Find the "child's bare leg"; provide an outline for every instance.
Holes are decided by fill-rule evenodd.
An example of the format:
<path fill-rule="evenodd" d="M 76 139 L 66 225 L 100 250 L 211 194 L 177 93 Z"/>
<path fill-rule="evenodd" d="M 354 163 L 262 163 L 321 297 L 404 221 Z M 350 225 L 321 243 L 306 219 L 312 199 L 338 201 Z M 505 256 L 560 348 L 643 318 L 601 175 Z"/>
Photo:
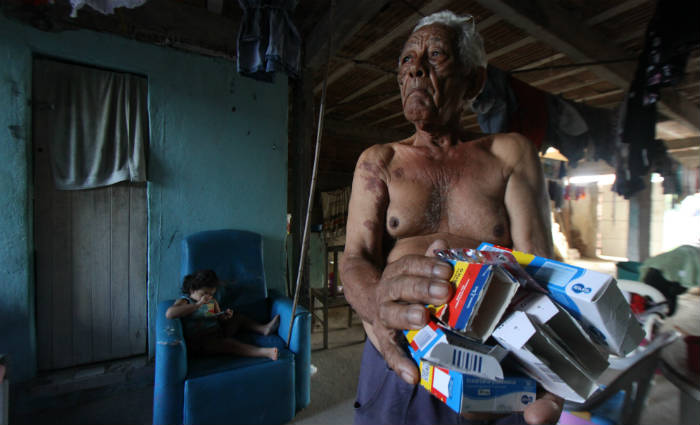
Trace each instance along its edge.
<path fill-rule="evenodd" d="M 274 347 L 260 347 L 244 343 L 231 338 L 224 338 L 207 341 L 203 348 L 204 351 L 215 354 L 233 354 L 248 357 L 266 357 L 277 361 L 279 353 L 278 348 Z"/>
<path fill-rule="evenodd" d="M 264 324 L 261 324 L 253 320 L 242 315 L 238 315 L 238 319 L 240 320 L 241 327 L 245 329 L 250 330 L 263 335 L 269 335 L 273 333 L 278 329 L 280 321 L 280 316 L 276 315 L 272 320 Z"/>

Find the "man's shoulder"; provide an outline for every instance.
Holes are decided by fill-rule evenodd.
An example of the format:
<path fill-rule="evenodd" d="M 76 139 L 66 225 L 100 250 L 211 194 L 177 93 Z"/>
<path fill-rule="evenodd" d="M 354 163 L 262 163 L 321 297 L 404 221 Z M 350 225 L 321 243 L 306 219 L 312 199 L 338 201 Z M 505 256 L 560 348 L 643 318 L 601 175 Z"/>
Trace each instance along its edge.
<path fill-rule="evenodd" d="M 360 156 L 359 161 L 367 161 L 388 164 L 394 156 L 396 149 L 403 141 L 399 141 L 373 145 L 365 149 Z"/>
<path fill-rule="evenodd" d="M 494 155 L 508 163 L 519 161 L 523 156 L 536 150 L 533 143 L 528 139 L 522 135 L 517 133 L 500 133 L 494 135 L 490 150 Z"/>

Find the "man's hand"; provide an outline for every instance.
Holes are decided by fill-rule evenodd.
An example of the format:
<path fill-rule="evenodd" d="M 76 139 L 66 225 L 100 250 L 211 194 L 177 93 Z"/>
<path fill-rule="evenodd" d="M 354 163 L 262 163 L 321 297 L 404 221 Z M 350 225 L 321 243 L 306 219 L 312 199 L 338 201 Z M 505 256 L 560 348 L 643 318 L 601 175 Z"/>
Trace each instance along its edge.
<path fill-rule="evenodd" d="M 524 413 L 525 422 L 532 425 L 547 424 L 553 424 L 557 423 L 562 412 L 564 400 L 561 398 L 551 393 L 546 392 L 533 403 L 525 408 Z"/>
<path fill-rule="evenodd" d="M 449 282 L 452 272 L 451 265 L 433 256 L 436 249 L 443 249 L 447 244 L 443 241 L 436 241 L 428 249 L 425 256 L 416 255 L 406 256 L 386 266 L 383 272 L 376 291 L 378 316 L 372 327 L 378 351 L 383 355 L 389 367 L 393 370 L 405 381 L 410 384 L 416 384 L 419 379 L 419 371 L 414 362 L 406 356 L 399 343 L 402 337 L 401 330 L 410 329 L 419 329 L 428 323 L 429 313 L 425 307 L 426 304 L 440 305 L 448 302 L 453 292 L 452 286 Z"/>

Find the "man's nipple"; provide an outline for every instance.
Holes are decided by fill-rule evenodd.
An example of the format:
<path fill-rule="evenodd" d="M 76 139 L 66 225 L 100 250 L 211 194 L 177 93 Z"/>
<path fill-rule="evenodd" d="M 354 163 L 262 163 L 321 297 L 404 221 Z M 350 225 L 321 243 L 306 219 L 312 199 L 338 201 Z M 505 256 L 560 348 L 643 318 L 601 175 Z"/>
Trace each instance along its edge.
<path fill-rule="evenodd" d="M 395 229 L 399 226 L 400 222 L 398 218 L 396 217 L 391 217 L 389 221 L 389 224 L 390 228 Z"/>

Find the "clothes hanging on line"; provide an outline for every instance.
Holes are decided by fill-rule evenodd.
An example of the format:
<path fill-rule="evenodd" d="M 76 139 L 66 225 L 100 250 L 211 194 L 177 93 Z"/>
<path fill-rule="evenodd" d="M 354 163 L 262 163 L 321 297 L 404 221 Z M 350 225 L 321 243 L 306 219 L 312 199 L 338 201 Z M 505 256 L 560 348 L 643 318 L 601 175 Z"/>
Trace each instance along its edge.
<path fill-rule="evenodd" d="M 508 131 L 519 133 L 528 138 L 535 146 L 539 150 L 542 145 L 546 134 L 548 118 L 547 111 L 546 93 L 511 76 L 511 87 L 518 103 L 517 107 L 514 111 L 509 120 Z"/>
<path fill-rule="evenodd" d="M 114 9 L 119 7 L 134 8 L 142 5 L 148 0 L 70 0 L 72 8 L 70 16 L 72 18 L 77 18 L 77 13 L 82 7 L 86 5 L 103 14 L 114 14 Z"/>
<path fill-rule="evenodd" d="M 614 136 L 616 123 L 614 111 L 569 101 L 559 96 L 554 96 L 527 84 L 515 78 L 509 73 L 488 65 L 486 82 L 482 91 L 472 104 L 472 110 L 477 113 L 481 131 L 490 134 L 510 131 L 524 134 L 541 152 L 551 146 L 559 150 L 570 162 L 573 167 L 590 152 L 589 157 L 595 160 L 603 159 L 613 166 L 615 153 Z"/>
<path fill-rule="evenodd" d="M 243 12 L 237 43 L 237 70 L 240 74 L 262 81 L 273 82 L 275 72 L 281 71 L 286 72 L 288 76 L 295 79 L 299 78 L 301 70 L 301 37 L 293 22 L 292 15 L 298 0 L 238 0 Z"/>
<path fill-rule="evenodd" d="M 489 134 L 507 132 L 509 127 L 509 117 L 517 107 L 517 101 L 510 85 L 511 74 L 489 65 L 487 68 L 487 75 L 484 87 L 479 95 L 473 102 L 471 106 L 473 111 L 478 114 L 478 121 L 482 131 Z"/>
<path fill-rule="evenodd" d="M 700 3 L 694 0 L 659 0 L 654 14 L 647 28 L 644 48 L 639 60 L 633 81 L 626 96 L 621 116 L 621 132 L 618 149 L 617 176 L 614 190 L 627 199 L 645 186 L 643 177 L 649 172 L 654 159 L 653 144 L 657 119 L 657 104 L 660 98 L 661 88 L 675 85 L 682 79 L 690 50 L 700 44 L 700 28 L 697 24 L 697 18 L 700 14 Z"/>

